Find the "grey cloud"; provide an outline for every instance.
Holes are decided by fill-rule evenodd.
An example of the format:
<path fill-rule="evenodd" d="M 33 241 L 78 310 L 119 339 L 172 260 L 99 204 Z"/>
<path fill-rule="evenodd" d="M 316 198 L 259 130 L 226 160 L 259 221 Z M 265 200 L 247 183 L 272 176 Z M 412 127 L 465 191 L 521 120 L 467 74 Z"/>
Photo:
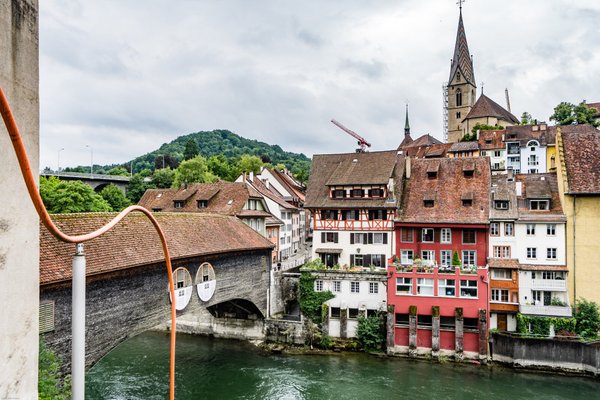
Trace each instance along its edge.
<path fill-rule="evenodd" d="M 372 60 L 369 62 L 349 59 L 345 59 L 339 62 L 340 69 L 344 70 L 348 70 L 356 72 L 365 77 L 372 79 L 377 79 L 383 76 L 387 69 L 386 65 L 382 61 Z"/>

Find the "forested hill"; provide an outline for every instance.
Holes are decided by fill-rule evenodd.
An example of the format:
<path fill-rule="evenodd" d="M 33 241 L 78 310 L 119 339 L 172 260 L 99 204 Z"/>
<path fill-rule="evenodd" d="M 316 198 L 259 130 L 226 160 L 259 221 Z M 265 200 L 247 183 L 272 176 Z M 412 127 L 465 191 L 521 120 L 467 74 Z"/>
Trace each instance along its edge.
<path fill-rule="evenodd" d="M 139 157 L 133 160 L 134 173 L 146 169 L 154 170 L 155 166 L 161 167 L 163 154 L 168 164 L 174 161 L 178 164 L 184 159 L 184 150 L 187 142 L 191 139 L 196 141 L 200 154 L 207 158 L 214 155 L 222 155 L 229 159 L 236 159 L 245 154 L 259 156 L 263 162 L 274 165 L 283 164 L 291 171 L 296 174 L 302 171 L 307 171 L 310 167 L 310 159 L 304 155 L 285 151 L 279 146 L 244 138 L 227 130 L 215 130 L 211 131 L 202 131 L 181 136 L 169 143 L 165 143 L 156 150 Z"/>

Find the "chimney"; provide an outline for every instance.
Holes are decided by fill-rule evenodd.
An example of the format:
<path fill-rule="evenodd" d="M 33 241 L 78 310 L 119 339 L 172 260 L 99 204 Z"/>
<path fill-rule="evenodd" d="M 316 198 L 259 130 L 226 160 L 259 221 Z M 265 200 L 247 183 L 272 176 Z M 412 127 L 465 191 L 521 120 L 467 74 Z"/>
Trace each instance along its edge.
<path fill-rule="evenodd" d="M 253 171 L 250 171 L 249 174 L 249 181 L 252 182 L 254 181 L 254 175 Z"/>
<path fill-rule="evenodd" d="M 406 156 L 406 160 L 405 173 L 407 179 L 409 179 L 411 176 L 411 161 L 409 156 Z"/>
<path fill-rule="evenodd" d="M 522 182 L 516 182 L 516 195 L 518 196 L 522 196 Z"/>

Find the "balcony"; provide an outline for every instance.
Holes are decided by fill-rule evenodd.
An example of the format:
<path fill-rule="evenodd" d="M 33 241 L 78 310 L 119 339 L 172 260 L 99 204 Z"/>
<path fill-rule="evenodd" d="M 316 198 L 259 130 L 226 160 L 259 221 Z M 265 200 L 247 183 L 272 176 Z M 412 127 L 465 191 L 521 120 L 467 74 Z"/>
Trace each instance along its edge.
<path fill-rule="evenodd" d="M 531 290 L 558 291 L 563 292 L 567 291 L 567 284 L 566 280 L 550 279 L 533 279 L 531 283 Z"/>
<path fill-rule="evenodd" d="M 547 305 L 549 306 L 539 305 L 520 305 L 519 309 L 522 314 L 536 315 L 543 316 L 566 317 L 572 317 L 572 312 L 571 307 L 567 306 L 555 306 Z"/>

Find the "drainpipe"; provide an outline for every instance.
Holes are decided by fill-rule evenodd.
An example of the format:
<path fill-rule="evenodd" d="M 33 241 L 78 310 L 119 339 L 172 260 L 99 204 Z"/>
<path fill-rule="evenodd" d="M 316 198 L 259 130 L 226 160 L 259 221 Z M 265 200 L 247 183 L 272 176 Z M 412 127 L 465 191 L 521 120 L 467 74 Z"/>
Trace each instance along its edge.
<path fill-rule="evenodd" d="M 574 304 L 574 308 L 576 308 L 577 301 L 576 290 L 576 284 L 577 280 L 576 275 L 576 199 L 577 199 L 576 195 L 573 195 L 573 275 L 574 287 L 573 285 Z"/>
<path fill-rule="evenodd" d="M 84 250 L 82 243 L 76 243 L 76 251 L 72 263 L 72 362 L 71 366 L 72 370 L 72 396 L 73 400 L 85 400 L 85 318 L 86 278 L 86 262 Z"/>

